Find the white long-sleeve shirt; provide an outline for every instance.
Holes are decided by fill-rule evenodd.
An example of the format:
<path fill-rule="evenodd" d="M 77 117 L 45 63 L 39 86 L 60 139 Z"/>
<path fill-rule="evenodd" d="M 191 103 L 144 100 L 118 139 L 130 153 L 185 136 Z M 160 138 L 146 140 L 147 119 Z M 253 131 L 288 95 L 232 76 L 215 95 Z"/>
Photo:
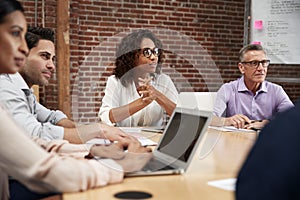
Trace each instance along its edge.
<path fill-rule="evenodd" d="M 39 138 L 34 141 L 29 138 L 14 122 L 6 111 L 0 105 L 0 194 L 0 200 L 8 200 L 8 175 L 22 183 L 32 190 L 39 192 L 74 192 L 86 190 L 92 188 L 103 186 L 107 184 L 121 182 L 123 179 L 123 172 L 122 167 L 112 160 L 107 159 L 109 164 L 101 163 L 93 159 L 89 160 L 83 159 L 83 156 L 88 154 L 89 150 L 89 146 L 69 144 L 64 140 L 47 142 Z M 50 153 L 46 151 L 51 151 Z"/>
<path fill-rule="evenodd" d="M 60 126 L 55 125 L 58 121 L 67 117 L 65 114 L 57 110 L 57 111 L 48 109 L 36 101 L 36 99 L 32 91 L 28 86 L 20 74 L 16 72 L 16 74 L 11 75 L 6 74 L 0 75 L 0 101 L 9 111 L 18 125 L 25 129 L 27 134 L 32 137 L 37 136 L 46 140 L 63 139 L 64 135 L 64 128 Z"/>
<path fill-rule="evenodd" d="M 128 104 L 137 99 L 141 98 L 133 81 L 126 87 L 122 85 L 120 80 L 113 75 L 108 78 L 105 90 L 105 94 L 102 100 L 102 104 L 99 111 L 98 115 L 101 120 L 102 121 L 110 125 L 116 125 L 110 121 L 109 116 L 109 111 L 113 108 L 119 107 Z M 164 110 L 155 100 L 148 105 L 146 107 L 127 118 L 122 121 L 116 123 L 117 126 L 125 127 L 148 126 L 161 126 L 163 122 Z M 159 74 L 153 82 L 153 86 L 171 100 L 175 103 L 177 102 L 178 94 L 175 86 L 170 77 L 165 74 Z"/>

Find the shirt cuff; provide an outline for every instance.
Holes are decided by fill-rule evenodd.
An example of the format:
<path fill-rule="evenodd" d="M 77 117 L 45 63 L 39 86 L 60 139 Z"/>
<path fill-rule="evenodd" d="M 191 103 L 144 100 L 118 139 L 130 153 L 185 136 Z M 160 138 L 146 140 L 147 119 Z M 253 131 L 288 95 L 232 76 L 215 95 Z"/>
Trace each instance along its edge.
<path fill-rule="evenodd" d="M 104 111 L 104 112 L 100 114 L 102 115 L 99 115 L 101 121 L 107 124 L 107 125 L 114 126 L 116 125 L 116 123 L 112 123 L 109 118 L 109 110 L 108 111 Z"/>
<path fill-rule="evenodd" d="M 48 141 L 52 140 L 56 139 L 54 140 L 63 139 L 64 137 L 64 127 L 54 125 L 50 123 L 47 123 L 43 124 L 43 125 L 41 137 L 42 138 Z"/>
<path fill-rule="evenodd" d="M 68 118 L 64 113 L 58 110 L 57 111 L 53 111 L 55 112 L 54 115 L 53 120 L 52 118 L 50 122 L 53 124 L 58 124 L 56 123 L 62 119 L 64 119 Z"/>

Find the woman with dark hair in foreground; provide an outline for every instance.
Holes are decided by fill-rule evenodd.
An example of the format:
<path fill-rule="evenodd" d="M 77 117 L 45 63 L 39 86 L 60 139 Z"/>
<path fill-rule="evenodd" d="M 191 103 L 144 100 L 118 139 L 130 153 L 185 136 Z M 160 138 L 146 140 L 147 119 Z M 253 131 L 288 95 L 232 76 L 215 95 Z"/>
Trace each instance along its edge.
<path fill-rule="evenodd" d="M 54 140 L 50 142 L 46 142 L 40 139 L 31 140 L 14 122 L 6 111 L 4 107 L 0 105 L 0 194 L 0 200 L 13 199 L 38 199 L 55 193 L 66 192 L 74 192 L 81 191 L 114 183 L 122 182 L 125 171 L 135 171 L 140 169 L 150 159 L 151 155 L 145 148 L 141 147 L 139 143 L 131 143 L 127 145 L 128 152 L 135 152 L 133 153 L 126 153 L 122 150 L 127 144 L 114 144 L 109 146 L 100 146 L 74 145 L 62 140 Z M 16 73 L 20 67 L 24 65 L 25 60 L 28 49 L 25 40 L 25 35 L 27 28 L 26 22 L 21 4 L 15 0 L 0 0 L 0 74 L 7 73 Z M 108 158 L 99 160 L 91 159 L 82 159 L 88 155 Z M 9 189 L 9 178 L 11 184 Z"/>

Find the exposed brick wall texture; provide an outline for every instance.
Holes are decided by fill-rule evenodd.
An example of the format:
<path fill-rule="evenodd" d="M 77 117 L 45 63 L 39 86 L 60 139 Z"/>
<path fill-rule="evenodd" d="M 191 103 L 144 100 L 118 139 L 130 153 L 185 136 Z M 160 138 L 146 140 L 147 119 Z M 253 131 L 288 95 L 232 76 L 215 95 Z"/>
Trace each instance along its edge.
<path fill-rule="evenodd" d="M 163 42 L 165 53 L 163 68 L 163 72 L 169 75 L 174 82 L 179 92 L 184 91 L 217 91 L 222 83 L 237 79 L 241 75 L 237 67 L 238 51 L 243 46 L 244 22 L 244 0 L 229 0 L 225 1 L 215 0 L 152 0 L 124 0 L 120 1 L 107 0 L 103 1 L 97 0 L 70 0 L 70 71 L 72 98 L 72 118 L 76 121 L 83 123 L 95 122 L 104 92 L 107 77 L 111 74 L 114 64 L 115 47 L 123 36 L 137 28 L 151 29 Z M 22 0 L 25 10 L 27 20 L 30 25 L 36 24 L 56 29 L 56 0 L 44 0 L 44 8 L 41 0 L 37 1 L 37 9 L 34 0 Z M 293 101 L 300 97 L 300 82 L 282 81 L 282 78 L 291 79 L 300 79 L 300 65 L 271 65 L 268 74 L 268 78 L 281 78 L 278 84 L 282 85 Z M 40 88 L 40 102 L 49 108 L 57 109 L 58 102 L 57 80 L 55 74 L 49 86 Z"/>

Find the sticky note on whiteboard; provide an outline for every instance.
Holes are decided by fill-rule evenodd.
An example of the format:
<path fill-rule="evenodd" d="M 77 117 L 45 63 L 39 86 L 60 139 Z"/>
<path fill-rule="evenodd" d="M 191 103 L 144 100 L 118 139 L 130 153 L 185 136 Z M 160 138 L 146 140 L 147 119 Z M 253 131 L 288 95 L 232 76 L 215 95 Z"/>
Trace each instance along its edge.
<path fill-rule="evenodd" d="M 261 30 L 263 29 L 263 21 L 261 20 L 255 20 L 254 23 L 254 29 Z"/>
<path fill-rule="evenodd" d="M 261 42 L 259 41 L 253 41 L 252 44 L 257 44 L 261 45 Z"/>

